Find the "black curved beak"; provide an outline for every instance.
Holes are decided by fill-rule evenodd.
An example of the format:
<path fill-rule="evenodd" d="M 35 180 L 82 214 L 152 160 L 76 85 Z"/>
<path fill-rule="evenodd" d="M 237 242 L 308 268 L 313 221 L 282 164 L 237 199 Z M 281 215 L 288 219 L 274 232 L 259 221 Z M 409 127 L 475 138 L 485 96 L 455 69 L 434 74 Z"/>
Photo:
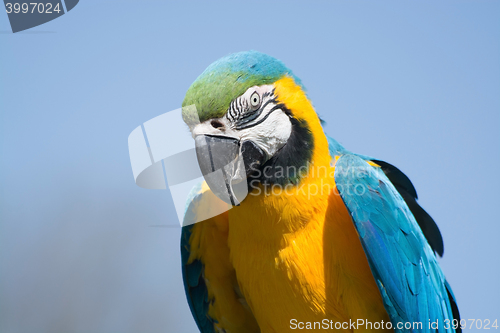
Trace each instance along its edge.
<path fill-rule="evenodd" d="M 251 141 L 245 141 L 242 143 L 236 138 L 221 136 L 203 135 L 199 135 L 194 138 L 199 166 L 209 187 L 220 199 L 233 206 L 239 206 L 242 201 L 248 195 L 248 180 L 252 173 L 256 171 L 260 165 L 264 162 L 265 156 L 264 152 Z"/>

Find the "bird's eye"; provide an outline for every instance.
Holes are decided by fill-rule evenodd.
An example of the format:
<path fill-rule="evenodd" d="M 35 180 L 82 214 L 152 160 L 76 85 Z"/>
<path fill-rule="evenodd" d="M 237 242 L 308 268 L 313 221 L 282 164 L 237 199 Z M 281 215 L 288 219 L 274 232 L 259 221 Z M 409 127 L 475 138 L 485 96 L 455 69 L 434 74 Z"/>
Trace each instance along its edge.
<path fill-rule="evenodd" d="M 260 95 L 256 92 L 255 92 L 251 95 L 250 99 L 250 103 L 253 108 L 255 108 L 259 106 L 260 104 Z"/>

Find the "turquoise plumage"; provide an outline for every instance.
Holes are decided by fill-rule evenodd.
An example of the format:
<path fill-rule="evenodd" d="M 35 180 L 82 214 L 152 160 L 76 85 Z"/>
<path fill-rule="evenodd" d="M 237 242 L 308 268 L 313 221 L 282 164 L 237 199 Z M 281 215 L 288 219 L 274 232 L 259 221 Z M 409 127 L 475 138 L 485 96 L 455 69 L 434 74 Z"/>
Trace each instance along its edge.
<path fill-rule="evenodd" d="M 452 332 L 452 329 L 444 330 L 445 319 L 450 327 L 454 317 L 458 319 L 458 311 L 453 294 L 436 260 L 436 256 L 425 238 L 413 215 L 396 189 L 381 169 L 370 165 L 361 157 L 348 153 L 339 155 L 339 148 L 332 152 L 332 155 L 341 156 L 336 163 L 335 179 L 339 192 L 351 215 L 369 262 L 373 274 L 383 297 L 385 306 L 395 327 L 399 323 L 422 323 L 422 330 L 395 329 L 396 332 L 430 332 L 429 323 L 438 320 L 440 332 Z"/>

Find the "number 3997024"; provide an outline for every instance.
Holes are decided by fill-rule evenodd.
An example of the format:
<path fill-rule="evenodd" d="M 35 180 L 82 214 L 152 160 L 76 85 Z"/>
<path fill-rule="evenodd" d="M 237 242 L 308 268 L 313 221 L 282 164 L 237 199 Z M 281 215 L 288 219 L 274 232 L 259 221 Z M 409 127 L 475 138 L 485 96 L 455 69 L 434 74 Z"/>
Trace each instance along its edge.
<path fill-rule="evenodd" d="M 499 326 L 496 318 L 494 321 L 487 319 L 483 320 L 479 319 L 461 319 L 459 322 L 456 318 L 451 321 L 448 319 L 444 319 L 444 328 L 447 329 L 453 328 L 456 329 L 460 327 L 462 329 L 498 329 Z"/>
<path fill-rule="evenodd" d="M 62 10 L 58 2 L 54 7 L 52 3 L 5 3 L 7 14 L 14 13 L 41 13 L 39 14 L 45 13 L 47 14 L 58 13 Z"/>

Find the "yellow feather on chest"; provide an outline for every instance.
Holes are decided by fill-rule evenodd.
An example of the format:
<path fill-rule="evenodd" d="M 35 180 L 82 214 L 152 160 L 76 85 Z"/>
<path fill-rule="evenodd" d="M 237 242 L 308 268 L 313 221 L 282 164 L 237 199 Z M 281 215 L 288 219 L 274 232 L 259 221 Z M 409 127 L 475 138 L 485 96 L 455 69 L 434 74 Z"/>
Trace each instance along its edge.
<path fill-rule="evenodd" d="M 380 294 L 371 273 L 357 234 L 347 211 L 332 181 L 330 194 L 313 196 L 308 200 L 300 202 L 303 197 L 296 195 L 287 198 L 272 196 L 263 199 L 259 197 L 247 197 L 245 204 L 229 211 L 229 223 L 228 246 L 230 250 L 230 259 L 235 270 L 240 287 L 260 327 L 262 332 L 285 332 L 290 330 L 291 320 L 295 319 L 299 322 L 317 322 L 326 319 L 341 322 L 359 319 L 375 321 L 389 320 L 384 308 Z"/>

